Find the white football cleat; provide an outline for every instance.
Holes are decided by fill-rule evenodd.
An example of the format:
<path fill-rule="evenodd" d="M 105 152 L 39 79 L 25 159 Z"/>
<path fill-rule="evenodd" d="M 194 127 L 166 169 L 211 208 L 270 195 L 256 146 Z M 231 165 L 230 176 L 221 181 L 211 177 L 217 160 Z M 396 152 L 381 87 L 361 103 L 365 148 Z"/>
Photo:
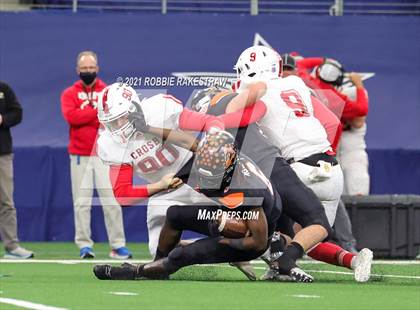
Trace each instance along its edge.
<path fill-rule="evenodd" d="M 373 258 L 373 254 L 371 250 L 367 248 L 364 248 L 358 253 L 354 259 L 355 260 L 353 265 L 354 267 L 354 277 L 357 282 L 366 282 L 369 280 L 371 273 L 371 267 Z"/>

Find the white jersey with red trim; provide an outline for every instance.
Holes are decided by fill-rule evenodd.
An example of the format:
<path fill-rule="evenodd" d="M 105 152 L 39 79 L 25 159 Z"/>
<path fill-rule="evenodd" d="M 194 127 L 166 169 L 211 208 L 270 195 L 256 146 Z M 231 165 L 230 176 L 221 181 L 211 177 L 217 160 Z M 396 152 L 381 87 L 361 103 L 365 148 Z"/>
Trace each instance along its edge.
<path fill-rule="evenodd" d="M 191 152 L 183 148 L 174 145 L 170 143 L 163 143 L 161 138 L 153 135 L 137 133 L 131 138 L 127 144 L 120 144 L 113 139 L 111 133 L 103 130 L 97 142 L 98 148 L 98 155 L 106 164 L 113 165 L 129 164 L 133 166 L 137 175 L 150 183 L 158 182 L 165 175 L 169 173 L 177 173 L 181 168 L 192 156 Z M 183 109 L 182 103 L 171 95 L 158 94 L 150 98 L 143 100 L 140 104 L 148 125 L 159 128 L 174 129 L 179 129 L 179 117 Z"/>
<path fill-rule="evenodd" d="M 259 123 L 262 129 L 276 147 L 280 149 L 283 157 L 287 159 L 293 158 L 299 160 L 307 157 L 313 154 L 325 152 L 332 149 L 328 141 L 326 132 L 319 120 L 314 117 L 313 108 L 309 90 L 304 83 L 302 79 L 296 76 L 290 76 L 283 78 L 273 79 L 267 82 L 267 93 L 260 99 L 267 105 L 267 113 Z"/>

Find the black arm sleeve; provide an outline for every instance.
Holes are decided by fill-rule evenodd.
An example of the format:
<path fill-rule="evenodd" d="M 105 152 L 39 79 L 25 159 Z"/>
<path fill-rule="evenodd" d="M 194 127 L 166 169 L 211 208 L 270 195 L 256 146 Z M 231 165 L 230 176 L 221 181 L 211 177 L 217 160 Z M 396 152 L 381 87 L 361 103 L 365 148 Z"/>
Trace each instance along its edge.
<path fill-rule="evenodd" d="M 6 108 L 6 112 L 2 114 L 3 120 L 0 127 L 7 128 L 14 126 L 20 123 L 22 119 L 22 107 L 18 101 L 16 96 L 12 89 L 6 84 L 2 83 L 2 90 L 4 94 L 5 98 Z"/>

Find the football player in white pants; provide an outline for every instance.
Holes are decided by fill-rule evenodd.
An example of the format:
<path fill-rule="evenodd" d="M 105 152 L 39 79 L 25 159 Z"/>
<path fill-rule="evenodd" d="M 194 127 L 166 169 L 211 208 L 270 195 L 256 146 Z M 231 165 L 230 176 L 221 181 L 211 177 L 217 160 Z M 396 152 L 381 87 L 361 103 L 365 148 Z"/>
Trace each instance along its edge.
<path fill-rule="evenodd" d="M 260 88 L 260 100 L 267 105 L 267 113 L 258 123 L 273 144 L 280 149 L 282 155 L 290 164 L 303 183 L 313 190 L 324 206 L 330 225 L 333 225 L 340 197 L 343 190 L 343 174 L 340 166 L 333 156 L 331 145 L 328 139 L 326 131 L 314 114 L 310 92 L 302 80 L 296 76 L 289 76 L 281 79 L 282 60 L 278 53 L 271 49 L 263 46 L 254 46 L 245 50 L 240 56 L 235 67 L 241 82 L 238 91 L 243 91 L 252 83 L 259 82 Z M 356 280 L 363 282 L 369 280 L 372 255 L 370 250 L 366 249 L 361 251 L 361 261 L 358 266 L 354 266 Z M 354 254 L 342 252 L 347 267 L 351 268 L 351 261 L 355 258 Z M 330 249 L 335 253 L 337 249 Z"/>
<path fill-rule="evenodd" d="M 106 129 L 101 134 L 98 140 L 98 154 L 103 161 L 111 166 L 111 177 L 116 198 L 123 205 L 129 205 L 136 204 L 149 197 L 147 213 L 147 222 L 149 237 L 149 249 L 151 256 L 155 255 L 161 228 L 164 223 L 167 209 L 172 205 L 192 204 L 201 201 L 212 203 L 208 198 L 200 194 L 174 176 L 188 161 L 192 155 L 190 151 L 172 144 L 163 142 L 161 138 L 150 134 L 142 134 L 136 131 L 133 124 L 129 119 L 130 113 L 135 111 L 136 107 L 133 103 L 139 104 L 144 113 L 147 124 L 161 128 L 178 129 L 178 120 L 183 107 L 175 98 L 160 94 L 140 102 L 135 90 L 125 85 L 114 84 L 104 90 L 98 105 L 98 118 Z M 133 186 L 133 173 L 150 183 L 145 186 Z"/>

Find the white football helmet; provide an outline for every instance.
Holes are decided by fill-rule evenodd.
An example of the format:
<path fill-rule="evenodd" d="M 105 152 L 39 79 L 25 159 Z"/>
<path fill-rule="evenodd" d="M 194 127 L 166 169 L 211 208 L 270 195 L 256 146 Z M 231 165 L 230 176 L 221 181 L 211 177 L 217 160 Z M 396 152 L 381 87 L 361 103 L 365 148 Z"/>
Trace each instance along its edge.
<path fill-rule="evenodd" d="M 129 120 L 129 114 L 136 112 L 136 107 L 134 103 L 140 104 L 139 98 L 135 90 L 131 87 L 122 83 L 114 83 L 103 90 L 99 96 L 98 101 L 98 118 L 100 123 L 104 125 L 105 129 L 109 131 L 116 142 L 121 143 L 127 143 L 129 139 L 134 135 L 135 129 L 132 121 Z"/>
<path fill-rule="evenodd" d="M 282 57 L 274 50 L 265 46 L 252 46 L 243 51 L 239 57 L 234 68 L 237 72 L 237 76 L 241 83 L 247 84 L 258 81 L 265 81 L 276 78 L 281 77 L 282 73 Z"/>

